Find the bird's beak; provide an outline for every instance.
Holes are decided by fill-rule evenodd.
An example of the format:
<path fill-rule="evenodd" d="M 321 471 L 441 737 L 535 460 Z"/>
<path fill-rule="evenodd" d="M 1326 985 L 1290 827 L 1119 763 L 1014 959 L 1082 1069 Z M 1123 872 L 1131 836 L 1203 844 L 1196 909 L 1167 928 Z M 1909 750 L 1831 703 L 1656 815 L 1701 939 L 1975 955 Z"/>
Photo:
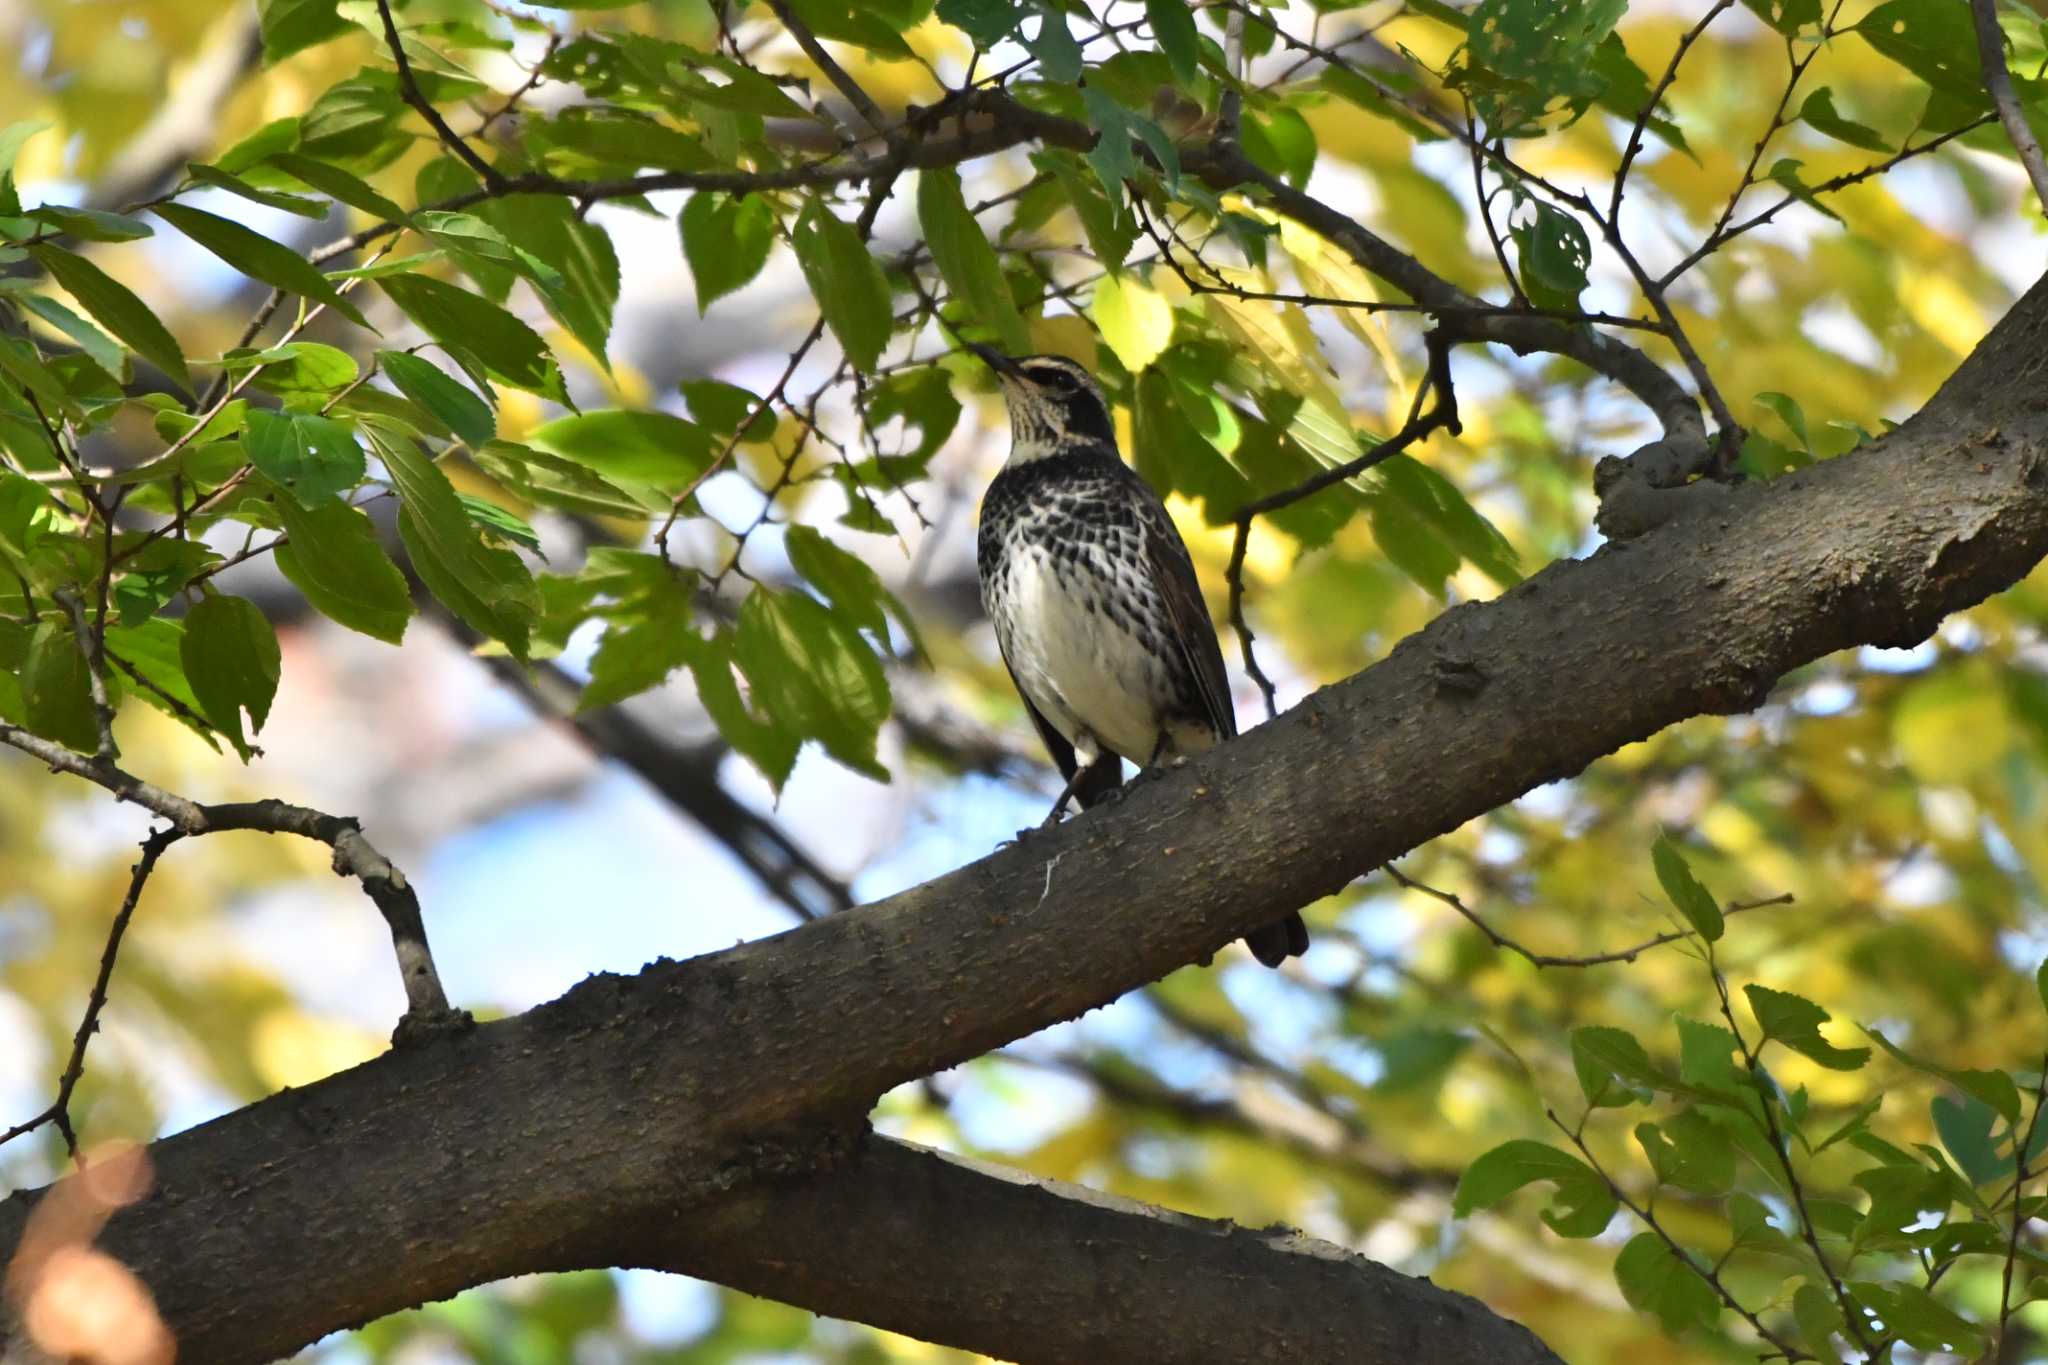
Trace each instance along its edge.
<path fill-rule="evenodd" d="M 1000 378 L 1016 378 L 1021 374 L 1020 368 L 1014 360 L 1000 351 L 982 344 L 968 342 L 965 347 L 981 358 Z"/>

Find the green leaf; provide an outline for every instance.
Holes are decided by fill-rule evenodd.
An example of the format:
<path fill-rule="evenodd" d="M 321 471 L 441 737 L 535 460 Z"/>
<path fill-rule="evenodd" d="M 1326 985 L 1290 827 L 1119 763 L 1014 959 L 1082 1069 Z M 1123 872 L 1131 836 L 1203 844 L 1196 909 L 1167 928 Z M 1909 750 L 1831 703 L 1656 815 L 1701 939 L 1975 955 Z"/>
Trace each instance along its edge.
<path fill-rule="evenodd" d="M 1483 0 L 1470 14 L 1468 41 L 1471 62 L 1487 80 L 1469 82 L 1475 103 L 1495 132 L 1511 136 L 1554 101 L 1564 101 L 1579 109 L 1603 87 L 1594 69 L 1595 52 L 1627 8 L 1627 0 Z"/>
<path fill-rule="evenodd" d="M 259 732 L 267 718 L 280 677 L 281 653 L 272 625 L 255 603 L 236 597 L 210 593 L 186 614 L 180 652 L 184 674 L 201 714 L 223 734 L 229 737 L 246 759 L 249 751 L 244 739 L 243 716 L 246 711 L 249 737 Z"/>
<path fill-rule="evenodd" d="M 338 348 L 314 342 L 299 341 L 286 343 L 261 352 L 233 351 L 223 357 L 223 363 L 234 370 L 260 366 L 252 382 L 257 387 L 282 397 L 288 407 L 317 410 L 357 379 L 360 371 L 353 357 Z"/>
<path fill-rule="evenodd" d="M 1711 1092 L 1733 1096 L 1742 1094 L 1747 1088 L 1747 1081 L 1731 1055 L 1737 1051 L 1738 1042 L 1734 1034 L 1726 1028 L 1680 1016 L 1676 1021 L 1680 1038 L 1680 1076 L 1686 1084 Z"/>
<path fill-rule="evenodd" d="M 1375 491 L 1371 506 L 1371 524 L 1375 537 L 1384 549 L 1391 540 L 1402 548 L 1403 558 L 1390 549 L 1388 554 L 1421 585 L 1441 594 L 1444 581 L 1458 566 L 1460 559 L 1468 560 L 1497 583 L 1507 587 L 1522 581 L 1515 551 L 1500 531 L 1471 505 L 1453 483 L 1429 466 L 1403 453 L 1382 461 L 1373 471 Z"/>
<path fill-rule="evenodd" d="M 1795 1291 L 1792 1302 L 1793 1312 L 1804 1346 L 1820 1360 L 1839 1363 L 1840 1357 L 1833 1344 L 1833 1336 L 1846 1331 L 1846 1322 L 1839 1303 L 1831 1291 L 1812 1281 L 1806 1281 Z"/>
<path fill-rule="evenodd" d="M 637 483 L 624 487 L 604 479 L 574 461 L 544 450 L 496 439 L 471 451 L 478 466 L 513 492 L 540 505 L 582 515 L 642 518 L 650 512 L 666 512 L 672 503 L 668 497 Z"/>
<path fill-rule="evenodd" d="M 381 545 L 368 518 L 359 510 L 337 501 L 306 510 L 288 496 L 273 500 L 287 533 L 273 553 L 280 570 L 320 612 L 347 627 L 394 644 L 401 641 L 413 607 L 404 577 Z"/>
<path fill-rule="evenodd" d="M 855 367 L 872 371 L 893 328 L 889 290 L 882 272 L 853 227 L 841 221 L 815 201 L 807 203 L 792 232 L 792 242 L 802 271 L 827 322 Z"/>
<path fill-rule="evenodd" d="M 261 0 L 259 16 L 264 62 L 273 64 L 303 49 L 356 30 L 356 26 L 337 14 L 337 0 Z"/>
<path fill-rule="evenodd" d="M 2037 993 L 2042 1001 L 2044 1009 L 2048 1009 L 2048 959 L 2044 959 L 2037 971 L 2036 976 Z"/>
<path fill-rule="evenodd" d="M 1667 834 L 1660 833 L 1652 848 L 1653 865 L 1658 879 L 1667 897 L 1694 930 L 1709 942 L 1718 942 L 1725 930 L 1724 916 L 1714 898 L 1694 876 L 1687 861 Z"/>
<path fill-rule="evenodd" d="M 1812 451 L 1812 445 L 1803 411 L 1798 403 L 1788 395 L 1772 391 L 1767 391 L 1756 394 L 1756 403 L 1780 419 L 1797 440 L 1802 451 L 1810 455 Z"/>
<path fill-rule="evenodd" d="M 758 276 L 774 245 L 775 215 L 773 205 L 763 196 L 749 195 L 738 197 L 706 191 L 692 195 L 679 218 L 683 252 L 692 272 L 700 317 L 720 297 L 738 290 Z"/>
<path fill-rule="evenodd" d="M 1460 1179 L 1453 1202 L 1453 1217 L 1464 1218 L 1476 1210 L 1491 1208 L 1522 1187 L 1538 1181 L 1551 1181 L 1557 1188 L 1554 1207 L 1543 1212 L 1544 1221 L 1562 1237 L 1588 1238 L 1600 1234 L 1618 1209 L 1617 1201 L 1605 1180 L 1578 1158 L 1541 1142 L 1515 1139 L 1491 1150 L 1467 1166 Z"/>
<path fill-rule="evenodd" d="M 1866 14 L 1852 29 L 1882 55 L 1903 66 L 1938 91 L 1986 108 L 1990 107 L 1969 6 L 1936 0 L 1887 0 Z"/>
<path fill-rule="evenodd" d="M 650 116 L 616 108 L 588 107 L 567 110 L 540 130 L 549 142 L 573 156 L 609 168 L 636 168 L 649 166 L 665 170 L 689 172 L 713 169 L 718 163 L 701 136 L 681 132 Z"/>
<path fill-rule="evenodd" d="M 1821 87 L 1812 92 L 1803 103 L 1797 118 L 1823 134 L 1862 149 L 1883 153 L 1894 150 L 1876 130 L 1848 119 L 1838 113 L 1833 102 L 1833 92 L 1827 87 Z"/>
<path fill-rule="evenodd" d="M 466 386 L 429 361 L 407 352 L 379 351 L 376 357 L 382 370 L 400 392 L 429 411 L 473 449 L 496 438 L 496 420 L 490 406 Z"/>
<path fill-rule="evenodd" d="M 701 640 L 690 647 L 688 660 L 700 702 L 728 744 L 760 770 L 778 795 L 792 770 L 802 737 L 773 719 L 755 715 L 742 698 L 734 677 L 735 641 L 732 632 L 722 630 L 707 640 Z"/>
<path fill-rule="evenodd" d="M 540 598 L 530 573 L 514 551 L 487 545 L 445 474 L 408 439 L 372 430 L 369 435 L 400 496 L 399 531 L 414 569 L 433 594 L 470 627 L 505 644 L 516 658 L 526 656 L 530 629 L 540 610 Z"/>
<path fill-rule="evenodd" d="M 889 711 L 889 688 L 876 655 L 855 630 L 808 596 L 757 587 L 742 604 L 735 644 L 736 661 L 752 686 L 755 703 L 777 724 L 798 735 L 819 741 L 832 756 L 856 771 L 886 783 L 890 773 L 876 758 L 876 736 Z"/>
<path fill-rule="evenodd" d="M 1677 1255 L 1656 1233 L 1644 1232 L 1632 1238 L 1616 1259 L 1615 1276 L 1626 1300 L 1639 1311 L 1655 1313 L 1667 1333 L 1676 1335 L 1691 1327 L 1712 1329 L 1718 1318 L 1721 1301 L 1697 1268 Z"/>
<path fill-rule="evenodd" d="M 1744 0 L 1745 5 L 1767 24 L 1788 36 L 1796 34 L 1802 28 L 1819 24 L 1821 19 L 1821 0 Z"/>
<path fill-rule="evenodd" d="M 555 419 L 530 432 L 526 440 L 534 447 L 562 456 L 623 487 L 649 489 L 671 497 L 692 483 L 708 466 L 715 453 L 710 436 L 702 426 L 664 412 L 604 409 Z"/>
<path fill-rule="evenodd" d="M 458 498 L 469 517 L 488 536 L 493 535 L 528 549 L 545 559 L 538 534 L 529 522 L 496 504 L 472 494 L 458 492 Z"/>
<path fill-rule="evenodd" d="M 205 719 L 186 676 L 182 658 L 184 623 L 160 617 L 145 617 L 133 625 L 109 624 L 105 638 L 105 651 L 110 671 L 132 685 L 132 694 L 181 723 L 204 740 L 216 752 L 220 752 L 214 727 Z M 246 762 L 253 752 L 237 742 L 237 751 Z"/>
<path fill-rule="evenodd" d="M 1091 85 L 1082 89 L 1083 102 L 1088 124 L 1098 132 L 1096 144 L 1085 156 L 1096 173 L 1112 205 L 1121 205 L 1125 196 L 1124 183 L 1135 174 L 1137 165 L 1131 143 L 1131 123 L 1128 111 L 1105 91 Z"/>
<path fill-rule="evenodd" d="M 154 229 L 142 221 L 120 214 L 82 207 L 44 204 L 31 211 L 32 218 L 84 240 L 103 242 L 119 242 L 145 239 L 154 236 Z"/>
<path fill-rule="evenodd" d="M 1646 1122 L 1638 1125 L 1634 1131 L 1660 1181 L 1697 1193 L 1710 1196 L 1726 1195 L 1733 1189 L 1736 1171 L 1736 1151 L 1719 1127 L 1697 1110 L 1688 1108 L 1659 1123 Z"/>
<path fill-rule="evenodd" d="M 361 179 L 333 164 L 293 152 L 280 152 L 271 156 L 267 163 L 297 180 L 341 203 L 384 221 L 406 222 L 405 211 Z"/>
<path fill-rule="evenodd" d="M 247 429 L 243 441 L 250 463 L 306 508 L 325 503 L 362 482 L 367 460 L 353 432 L 340 422 L 313 414 L 272 412 L 254 408 L 247 413 Z"/>
<path fill-rule="evenodd" d="M 792 525 L 784 541 L 792 566 L 828 599 L 835 608 L 862 629 L 871 630 L 885 645 L 889 637 L 883 606 L 890 596 L 872 566 L 826 539 L 821 533 L 808 526 Z"/>
<path fill-rule="evenodd" d="M 2017 1125 L 2020 1110 L 2020 1099 L 2017 1086 L 2011 1075 L 2003 1071 L 1950 1068 L 1913 1055 L 1894 1044 L 1880 1030 L 1865 1028 L 1864 1032 L 1894 1059 L 1914 1069 L 1943 1080 L 1981 1101 L 2011 1124 Z"/>
<path fill-rule="evenodd" d="M 326 216 L 328 205 L 318 199 L 276 190 L 265 189 L 251 184 L 232 172 L 201 163 L 190 163 L 187 168 L 188 174 L 199 183 L 221 189 L 253 202 L 306 218 L 318 220 Z"/>
<path fill-rule="evenodd" d="M 1848 1287 L 1855 1299 L 1881 1319 L 1888 1329 L 1908 1345 L 1923 1351 L 1947 1351 L 1964 1359 L 1976 1359 L 1986 1347 L 1983 1332 L 1923 1289 L 1909 1282 L 1879 1283 L 1852 1282 Z"/>
<path fill-rule="evenodd" d="M 724 436 L 737 434 L 744 423 L 743 441 L 757 443 L 771 440 L 779 424 L 771 405 L 764 405 L 756 394 L 721 380 L 701 378 L 681 381 L 677 387 L 688 405 L 692 417 L 712 431 Z M 872 396 L 870 402 L 870 423 L 879 426 L 881 419 L 872 416 Z"/>
<path fill-rule="evenodd" d="M 1782 158 L 1774 163 L 1766 177 L 1786 190 L 1796 199 L 1808 207 L 1837 222 L 1841 222 L 1840 216 L 1819 199 L 1800 177 L 1799 172 L 1804 163 L 1794 158 Z"/>
<path fill-rule="evenodd" d="M 1944 1145 L 1973 1184 L 1982 1185 L 2012 1174 L 2014 1163 L 1999 1156 L 1992 1132 L 1997 1117 L 1992 1108 L 1972 1095 L 1959 1102 L 1945 1096 L 1936 1096 L 1931 1103 L 1931 1117 Z"/>
<path fill-rule="evenodd" d="M 608 366 L 607 347 L 620 286 L 620 265 L 610 237 L 600 226 L 578 218 L 573 204 L 562 195 L 515 195 L 480 205 L 479 210 L 520 253 L 521 274 L 532 284 L 548 313 L 603 365 Z"/>
<path fill-rule="evenodd" d="M 1571 1047 L 1574 1067 L 1589 1107 L 1619 1107 L 1649 1100 L 1654 1089 L 1669 1083 L 1655 1068 L 1638 1040 L 1623 1030 L 1607 1027 L 1586 1026 L 1572 1030 Z"/>
<path fill-rule="evenodd" d="M 1121 184 L 1110 194 L 1105 194 L 1102 182 L 1083 173 L 1079 159 L 1067 152 L 1042 152 L 1033 157 L 1036 166 L 1052 173 L 1080 219 L 1091 249 L 1102 265 L 1121 268 L 1138 231 L 1134 216 L 1122 209 Z"/>
<path fill-rule="evenodd" d="M 10 336 L 0 336 L 0 375 L 13 380 L 22 392 L 36 397 L 51 418 L 67 416 L 77 420 L 78 408 L 62 380 L 40 360 L 35 349 L 27 343 Z"/>
<path fill-rule="evenodd" d="M 1819 1026 L 1829 1020 L 1828 1012 L 1802 997 L 1752 984 L 1745 987 L 1745 992 L 1757 1021 L 1768 1039 L 1774 1039 L 1829 1069 L 1852 1072 L 1865 1065 L 1871 1056 L 1868 1048 L 1841 1049 L 1827 1042 L 1819 1033 Z"/>
<path fill-rule="evenodd" d="M 1044 75 L 1052 81 L 1064 84 L 1072 84 L 1080 80 L 1084 65 L 1082 49 L 1069 28 L 1065 13 L 1048 5 L 1041 5 L 1039 23 L 1034 36 L 1023 40 L 1023 45 L 1038 61 Z"/>
<path fill-rule="evenodd" d="M 71 625 L 61 612 L 50 612 L 33 628 L 20 680 L 27 728 L 41 736 L 87 754 L 95 751 L 98 744 L 98 724 L 91 696 L 87 662 Z"/>
<path fill-rule="evenodd" d="M 235 222 L 186 205 L 165 202 L 151 206 L 154 213 L 230 265 L 256 280 L 328 305 L 358 325 L 369 329 L 368 320 L 305 257 Z"/>
<path fill-rule="evenodd" d="M 1171 64 L 1176 80 L 1185 85 L 1195 82 L 1199 75 L 1199 40 L 1191 8 L 1184 0 L 1145 0 L 1145 12 L 1155 40 Z"/>
<path fill-rule="evenodd" d="M 1573 311 L 1587 284 L 1592 251 L 1586 231 L 1576 218 L 1540 201 L 1534 201 L 1534 218 L 1511 226 L 1511 236 L 1517 248 L 1525 291 L 1538 307 L 1560 311 Z"/>
<path fill-rule="evenodd" d="M 88 321 L 54 299 L 33 289 L 28 281 L 0 281 L 0 293 L 46 322 L 77 343 L 82 351 L 116 383 L 126 384 L 128 376 L 127 355 L 116 342 Z M 17 283 L 23 286 L 19 290 L 9 287 Z"/>
<path fill-rule="evenodd" d="M 977 49 L 988 51 L 1016 30 L 1023 16 L 1020 7 L 1011 0 L 938 0 L 935 13 L 940 20 L 967 33 Z"/>
<path fill-rule="evenodd" d="M 457 357 L 474 357 L 491 376 L 513 386 L 566 404 L 569 399 L 558 368 L 540 336 L 510 313 L 471 292 L 439 280 L 419 275 L 397 275 L 378 279 L 378 286 L 422 329 Z"/>
<path fill-rule="evenodd" d="M 1014 355 L 1030 351 L 1028 335 L 994 251 L 965 202 L 957 172 L 946 166 L 920 171 L 917 198 L 919 221 L 932 258 L 956 301 L 963 306 L 968 317 L 990 328 L 1002 347 Z"/>
<path fill-rule="evenodd" d="M 187 391 L 193 388 L 180 345 L 136 295 L 85 259 L 63 249 L 47 245 L 30 248 L 30 255 L 105 328 Z"/>

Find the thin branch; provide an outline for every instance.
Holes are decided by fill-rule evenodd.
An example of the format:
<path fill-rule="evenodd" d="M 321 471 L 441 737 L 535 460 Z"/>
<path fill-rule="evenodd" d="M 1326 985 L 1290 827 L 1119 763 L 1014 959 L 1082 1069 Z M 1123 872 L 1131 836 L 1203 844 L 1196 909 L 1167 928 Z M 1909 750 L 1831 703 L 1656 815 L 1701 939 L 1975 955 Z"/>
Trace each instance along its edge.
<path fill-rule="evenodd" d="M 1243 572 L 1251 525 L 1257 517 L 1285 507 L 1352 478 L 1408 448 L 1441 427 L 1456 433 L 1461 429 L 1448 367 L 1448 341 L 1439 333 L 1432 333 L 1428 341 L 1431 362 L 1423 383 L 1417 389 L 1414 407 L 1402 429 L 1350 461 L 1326 470 L 1301 483 L 1246 504 L 1236 512 L 1234 541 L 1225 576 L 1229 589 L 1229 618 L 1238 636 L 1244 667 L 1261 691 L 1269 720 L 1277 713 L 1276 688 L 1256 660 L 1252 632 L 1245 617 Z M 1423 398 L 1434 390 L 1436 400 L 1426 414 L 1419 411 Z"/>
<path fill-rule="evenodd" d="M 1918 144 L 1905 146 L 1889 157 L 1854 171 L 1835 176 L 1808 189 L 1805 198 L 1818 198 L 1884 174 L 1905 161 L 1931 152 L 1992 122 L 1998 117 L 1995 113 L 1987 113 Z M 1803 201 L 1802 196 L 1787 194 L 1773 205 L 1733 225 L 1718 227 L 1697 247 L 1659 278 L 1658 284 L 1666 287 L 1731 240 L 1769 222 L 1785 209 Z"/>
<path fill-rule="evenodd" d="M 71 1051 L 53 1102 L 40 1113 L 0 1134 L 1 1146 L 44 1125 L 55 1124 L 74 1160 L 78 1159 L 78 1140 L 68 1107 L 83 1073 L 86 1053 L 107 1000 L 119 949 L 146 883 L 162 853 L 185 834 L 175 827 L 154 831 L 142 842 L 140 860 L 133 866 L 127 892 L 113 920 L 83 1017 L 74 1035 Z"/>
<path fill-rule="evenodd" d="M 497 193 L 505 193 L 506 178 L 455 132 L 420 90 L 392 15 L 390 0 L 376 0 L 388 47 L 394 59 L 402 98 L 425 120 L 441 142 L 477 173 L 487 188 Z"/>
<path fill-rule="evenodd" d="M 1722 1280 L 1718 1268 L 1702 1268 L 1656 1217 L 1654 1209 L 1637 1203 L 1608 1173 L 1583 1139 L 1582 1133 L 1567 1126 L 1553 1110 L 1546 1109 L 1546 1117 L 1571 1140 L 1585 1161 L 1607 1186 L 1614 1199 L 1662 1240 L 1673 1256 L 1702 1279 L 1726 1305 L 1746 1320 L 1760 1338 L 1781 1353 L 1787 1361 L 1809 1360 L 1814 1358 L 1765 1326 L 1757 1313 L 1744 1306 Z"/>
<path fill-rule="evenodd" d="M 1617 963 L 1632 963 L 1641 954 L 1655 948 L 1695 937 L 1690 931 L 1678 930 L 1663 933 L 1624 949 L 1583 956 L 1569 956 L 1538 953 L 1497 931 L 1487 920 L 1455 894 L 1421 882 L 1405 874 L 1391 863 L 1381 869 L 1401 887 L 1427 896 L 1451 908 L 1482 932 L 1494 946 L 1518 954 L 1536 967 L 1581 968 Z M 1723 915 L 1734 915 L 1757 909 L 1794 903 L 1794 896 L 1789 892 L 1763 899 L 1735 902 L 1723 907 Z"/>
<path fill-rule="evenodd" d="M 1819 1242 L 1802 1183 L 1791 1162 L 1790 1143 L 1777 1121 L 1777 1106 L 1772 1097 L 1775 1087 L 1762 1068 L 1758 1048 L 1752 1048 L 1734 1015 L 1726 978 L 1713 958 L 1712 946 L 1707 944 L 1707 958 L 1723 1016 L 1743 1055 L 1763 1118 L 1766 1137 L 1779 1162 L 1792 1198 L 1802 1236 L 1828 1282 L 1843 1317 L 1845 1335 L 1869 1358 L 1876 1358 L 1858 1307 Z"/>
<path fill-rule="evenodd" d="M 891 126 L 880 108 L 868 94 L 832 56 L 822 43 L 785 0 L 767 0 L 768 5 L 794 40 L 824 76 L 844 95 L 874 132 L 886 138 L 891 136 Z"/>
<path fill-rule="evenodd" d="M 2014 1151 L 2015 1179 L 2013 1189 L 2013 1219 L 2003 1271 L 1997 1334 L 1989 1359 L 1999 1362 L 2005 1358 L 2004 1349 L 2012 1305 L 2012 1288 L 2021 1232 L 2027 1221 L 2023 1208 L 2023 1188 L 2030 1174 L 2027 1168 L 2028 1154 L 2031 1150 L 2041 1121 L 2044 1101 L 2048 1101 L 2048 1056 L 2044 1056 L 2036 1088 L 2035 1105 L 2024 1138 L 2016 1140 Z"/>
<path fill-rule="evenodd" d="M 74 591 L 67 588 L 52 592 L 52 597 L 66 612 L 71 622 L 77 645 L 86 664 L 88 687 L 97 730 L 96 758 L 102 762 L 113 762 L 119 758 L 119 750 L 113 735 L 112 726 L 115 713 L 105 684 L 104 624 L 98 632 L 88 623 L 82 602 Z M 112 574 L 110 564 L 105 571 Z"/>
<path fill-rule="evenodd" d="M 2044 215 L 2048 215 L 2048 159 L 2034 133 L 2018 100 L 2004 55 L 2004 38 L 1997 21 L 1995 0 L 1970 0 L 1986 89 L 1991 96 L 2013 147 L 2032 185 Z"/>
<path fill-rule="evenodd" d="M 1676 79 L 1680 66 L 1692 47 L 1720 14 L 1731 8 L 1736 0 L 1716 0 L 1706 13 L 1683 34 L 1666 69 L 1636 117 L 1614 180 L 1607 216 L 1618 223 L 1627 180 L 1633 165 L 1644 144 L 1644 134 L 1666 92 Z"/>
<path fill-rule="evenodd" d="M 336 874 L 357 880 L 385 919 L 391 933 L 409 1005 L 394 1034 L 394 1044 L 409 1043 L 446 1030 L 468 1026 L 469 1014 L 450 1008 L 429 949 L 416 893 L 402 872 L 363 837 L 358 821 L 275 800 L 210 805 L 199 803 L 130 774 L 105 757 L 87 756 L 10 724 L 0 723 L 0 741 L 44 762 L 53 771 L 78 776 L 169 821 L 181 838 L 235 830 L 293 834 L 329 845 Z"/>

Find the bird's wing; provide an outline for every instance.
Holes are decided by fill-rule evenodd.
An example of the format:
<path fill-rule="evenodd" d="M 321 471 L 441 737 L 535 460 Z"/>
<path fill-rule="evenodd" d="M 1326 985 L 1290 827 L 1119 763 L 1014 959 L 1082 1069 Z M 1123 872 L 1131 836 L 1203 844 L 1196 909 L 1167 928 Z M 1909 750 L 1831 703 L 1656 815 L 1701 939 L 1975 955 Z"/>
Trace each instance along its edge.
<path fill-rule="evenodd" d="M 1135 471 L 1128 472 L 1144 523 L 1153 576 L 1164 602 L 1174 639 L 1198 685 L 1207 712 L 1219 736 L 1226 739 L 1237 734 L 1231 694 L 1218 640 L 1188 551 L 1163 502 Z"/>
<path fill-rule="evenodd" d="M 1013 687 L 1026 709 L 1028 715 L 1063 779 L 1072 779 L 1076 768 L 1077 760 L 1073 746 L 1045 717 L 1031 701 L 1006 654 L 1004 661 L 1013 683 Z"/>

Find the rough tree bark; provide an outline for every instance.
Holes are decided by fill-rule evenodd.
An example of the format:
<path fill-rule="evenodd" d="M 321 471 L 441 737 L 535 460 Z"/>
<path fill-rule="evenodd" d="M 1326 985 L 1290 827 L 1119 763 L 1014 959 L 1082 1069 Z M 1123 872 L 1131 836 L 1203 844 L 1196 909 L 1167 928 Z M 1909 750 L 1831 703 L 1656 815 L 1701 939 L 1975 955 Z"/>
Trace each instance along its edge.
<path fill-rule="evenodd" d="M 1879 443 L 1774 482 L 1701 498 L 1643 536 L 1546 569 L 1493 603 L 1455 607 L 1370 669 L 1123 801 L 880 903 L 715 955 L 592 980 L 528 1014 L 397 1053 L 155 1144 L 156 1192 L 114 1218 L 100 1244 L 143 1275 L 191 1361 L 262 1361 L 338 1328 L 515 1272 L 620 1264 L 661 1265 L 1003 1357 L 1023 1360 L 1335 1358 L 1366 1362 L 1551 1360 L 1535 1339 L 1470 1302 L 1325 1247 L 1202 1224 L 861 1137 L 863 1114 L 883 1091 L 1114 999 L 1486 811 L 1689 716 L 1753 708 L 1785 672 L 1845 646 L 1917 642 L 1945 616 L 2014 583 L 2048 553 L 2048 282 L 2036 284 L 1920 414 Z M 17 1242 L 37 1192 L 0 1203 L 0 1255 Z"/>

